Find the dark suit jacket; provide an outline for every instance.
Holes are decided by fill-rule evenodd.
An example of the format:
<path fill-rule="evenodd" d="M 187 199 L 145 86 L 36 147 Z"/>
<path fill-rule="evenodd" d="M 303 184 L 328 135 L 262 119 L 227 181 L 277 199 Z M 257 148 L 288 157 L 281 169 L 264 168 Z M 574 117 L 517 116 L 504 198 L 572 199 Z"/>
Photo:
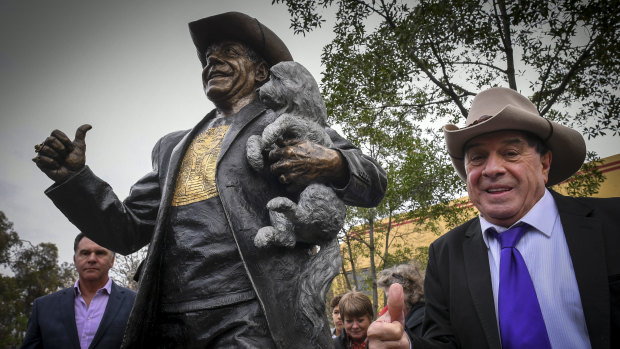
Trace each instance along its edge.
<path fill-rule="evenodd" d="M 74 303 L 75 295 L 73 286 L 60 291 L 35 299 L 22 348 L 44 348 L 79 349 L 80 347 L 75 318 Z M 136 296 L 134 291 L 117 285 L 113 282 L 111 291 L 105 311 L 98 329 L 89 348 L 100 348 L 105 349 L 120 348 L 128 318 Z"/>
<path fill-rule="evenodd" d="M 236 116 L 240 119 L 232 125 L 223 141 L 216 169 L 216 184 L 221 202 L 239 251 L 277 347 L 282 349 L 297 348 L 332 347 L 326 318 L 318 323 L 310 323 L 308 319 L 294 311 L 284 311 L 283 304 L 293 304 L 300 296 L 300 277 L 308 272 L 309 261 L 312 256 L 309 245 L 299 244 L 293 248 L 271 247 L 258 249 L 252 240 L 261 227 L 271 225 L 266 203 L 276 196 L 289 196 L 276 177 L 268 173 L 258 173 L 251 168 L 246 159 L 246 146 L 249 136 L 261 134 L 266 126 L 278 116 L 257 100 L 242 108 Z M 184 154 L 197 134 L 215 115 L 214 110 L 191 130 L 174 132 L 165 136 L 157 142 L 152 153 L 153 171 L 146 175 L 133 186 L 128 197 L 122 203 L 116 196 L 109 185 L 97 177 L 87 167 L 66 181 L 52 186 L 46 193 L 71 222 L 97 243 L 119 253 L 131 253 L 150 243 L 149 250 L 140 275 L 140 289 L 128 325 L 124 348 L 141 348 L 157 346 L 155 337 L 151 335 L 159 313 L 160 266 L 169 212 L 177 178 Z M 385 172 L 377 163 L 331 129 L 326 129 L 334 144 L 345 159 L 350 175 L 349 183 L 343 188 L 333 188 L 346 204 L 368 207 L 376 206 L 383 197 L 387 183 Z M 315 305 L 325 301 L 316 293 Z"/>
<path fill-rule="evenodd" d="M 499 331 L 497 326 L 487 251 L 482 236 L 479 219 L 475 218 L 449 232 L 432 243 L 429 249 L 429 260 L 425 282 L 426 316 L 424 326 L 424 338 L 411 338 L 415 349 L 425 348 L 501 348 Z M 557 205 L 573 264 L 592 348 L 619 348 L 618 336 L 620 327 L 620 198 L 570 198 L 551 192 Z"/>

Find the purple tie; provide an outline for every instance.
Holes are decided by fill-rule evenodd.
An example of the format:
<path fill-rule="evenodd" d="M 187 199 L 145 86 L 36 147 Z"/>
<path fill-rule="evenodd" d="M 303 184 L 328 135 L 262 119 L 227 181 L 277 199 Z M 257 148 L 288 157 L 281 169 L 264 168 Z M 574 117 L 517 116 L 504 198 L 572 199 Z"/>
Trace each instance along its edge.
<path fill-rule="evenodd" d="M 529 226 L 524 223 L 500 234 L 494 233 L 501 245 L 500 276 L 498 302 L 499 323 L 503 349 L 544 348 L 551 348 L 551 346 L 533 284 L 526 265 L 521 254 L 515 247 Z"/>

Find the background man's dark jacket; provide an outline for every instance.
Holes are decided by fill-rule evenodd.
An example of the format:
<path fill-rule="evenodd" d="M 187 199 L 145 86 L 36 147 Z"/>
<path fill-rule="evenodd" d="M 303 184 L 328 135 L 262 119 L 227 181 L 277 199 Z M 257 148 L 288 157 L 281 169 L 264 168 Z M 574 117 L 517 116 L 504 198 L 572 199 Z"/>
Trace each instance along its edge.
<path fill-rule="evenodd" d="M 153 171 L 141 179 L 132 187 L 129 197 L 123 202 L 119 201 L 107 184 L 98 178 L 87 168 L 63 183 L 53 186 L 46 192 L 60 210 L 85 234 L 101 245 L 121 253 L 131 253 L 150 242 L 149 252 L 141 273 L 140 287 L 134 309 L 131 314 L 124 346 L 141 348 L 157 344 L 148 342 L 152 337 L 149 332 L 158 312 L 159 288 L 159 270 L 168 213 L 180 165 L 187 148 L 202 126 L 215 115 L 214 110 L 191 130 L 172 133 L 160 139 L 153 149 L 152 158 Z M 259 228 L 270 225 L 266 203 L 275 196 L 286 196 L 285 188 L 271 174 L 254 172 L 246 161 L 246 144 L 249 136 L 262 133 L 263 129 L 276 118 L 275 114 L 256 101 L 241 109 L 243 122 L 234 122 L 222 144 L 216 171 L 216 186 L 242 259 L 266 317 L 272 336 L 279 348 L 327 348 L 332 346 L 328 323 L 324 320 L 324 336 L 318 336 L 321 342 L 317 343 L 309 340 L 314 327 L 290 306 L 298 295 L 299 277 L 310 257 L 307 246 L 256 249 L 252 240 Z M 378 164 L 332 130 L 328 130 L 336 148 L 340 150 L 346 160 L 350 176 L 349 184 L 344 189 L 335 189 L 345 203 L 360 206 L 376 206 L 383 197 L 387 183 L 385 173 Z"/>
<path fill-rule="evenodd" d="M 425 339 L 413 338 L 413 348 L 501 348 L 499 332 L 497 325 L 487 250 L 483 240 L 479 219 L 475 218 L 449 232 L 435 241 L 429 248 L 429 260 L 425 282 L 426 317 L 424 327 Z M 571 198 L 552 192 L 561 220 L 573 265 L 581 299 L 587 327 L 593 349 L 614 348 L 620 347 L 619 337 L 620 333 L 620 198 Z"/>
<path fill-rule="evenodd" d="M 80 349 L 74 309 L 75 292 L 73 286 L 60 291 L 35 299 L 32 312 L 28 322 L 27 330 L 23 344 L 22 349 L 48 348 L 69 349 Z M 92 349 L 99 348 L 103 349 L 120 348 L 128 319 L 136 296 L 136 292 L 117 285 L 113 282 L 107 305 L 99 326 L 89 348 Z"/>

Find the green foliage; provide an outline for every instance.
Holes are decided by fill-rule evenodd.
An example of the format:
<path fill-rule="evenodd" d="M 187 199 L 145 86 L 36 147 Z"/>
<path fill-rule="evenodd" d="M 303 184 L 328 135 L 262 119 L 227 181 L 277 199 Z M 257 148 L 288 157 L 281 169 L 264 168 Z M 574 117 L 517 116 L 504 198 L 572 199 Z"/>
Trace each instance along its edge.
<path fill-rule="evenodd" d="M 424 247 L 420 247 L 416 248 L 415 254 L 413 255 L 413 259 L 419 263 L 420 267 L 424 270 L 425 270 L 428 264 L 428 260 L 429 248 L 428 246 Z"/>
<path fill-rule="evenodd" d="M 21 345 L 34 299 L 72 284 L 75 280 L 74 266 L 66 262 L 59 266 L 57 262 L 58 258 L 58 251 L 56 245 L 49 243 L 42 243 L 34 246 L 29 242 L 20 240 L 18 234 L 12 229 L 13 225 L 1 210 L 0 213 L 0 267 L 10 270 L 13 276 L 0 275 L 0 325 L 0 347 L 4 348 L 15 347 Z"/>
<path fill-rule="evenodd" d="M 336 38 L 323 48 L 322 61 L 325 67 L 321 86 L 326 102 L 330 122 L 340 125 L 345 136 L 370 156 L 378 160 L 387 172 L 389 185 L 385 198 L 376 209 L 351 209 L 348 227 L 359 225 L 366 235 L 350 231 L 351 237 L 364 248 L 356 257 L 351 246 L 343 256 L 352 267 L 359 256 L 370 259 L 370 277 L 384 266 L 394 263 L 405 253 L 411 253 L 425 265 L 425 250 L 408 251 L 391 228 L 397 218 L 408 217 L 425 225 L 425 229 L 440 233 L 437 217 L 445 219 L 449 226 L 456 226 L 472 216 L 473 208 L 465 203 L 449 202 L 465 193 L 464 184 L 455 174 L 445 150 L 441 128 L 446 123 L 463 124 L 473 96 L 481 90 L 495 86 L 506 86 L 529 96 L 542 116 L 574 127 L 590 138 L 608 134 L 620 137 L 620 100 L 618 96 L 620 65 L 620 46 L 618 42 L 620 5 L 618 1 L 536 0 L 511 1 L 499 0 L 422 0 L 413 2 L 393 0 L 272 0 L 273 4 L 286 4 L 291 16 L 291 26 L 296 33 L 304 34 L 324 24 L 323 12 L 337 13 L 333 29 Z M 593 165 L 588 165 L 568 182 L 570 195 L 590 195 L 596 191 L 602 178 Z"/>
<path fill-rule="evenodd" d="M 503 85 L 529 94 L 543 116 L 568 123 L 591 137 L 607 134 L 620 135 L 620 102 L 617 91 L 620 69 L 620 46 L 618 42 L 620 5 L 617 0 L 596 0 L 592 1 L 560 0 L 545 1 L 529 0 L 519 1 L 425 0 L 416 2 L 363 0 L 273 0 L 287 6 L 291 15 L 291 27 L 298 33 L 307 33 L 325 22 L 321 13 L 336 10 L 335 39 L 324 48 L 323 58 L 326 68 L 323 83 L 326 95 L 335 103 L 344 103 L 341 108 L 353 114 L 359 112 L 350 105 L 366 107 L 378 100 L 385 101 L 370 108 L 408 108 L 411 114 L 421 110 L 422 116 L 437 120 L 456 122 L 465 117 L 471 97 L 484 88 Z M 366 98 L 370 98 L 369 103 L 358 104 Z M 354 70 L 361 74 L 356 76 L 349 73 Z"/>
<path fill-rule="evenodd" d="M 12 222 L 8 221 L 4 213 L 0 210 L 0 266 L 8 264 L 12 257 L 12 253 L 15 247 L 21 246 L 18 234 L 13 230 L 13 226 Z"/>
<path fill-rule="evenodd" d="M 5 348 L 15 348 L 21 345 L 25 331 L 28 315 L 23 313 L 22 305 L 23 303 L 14 278 L 0 275 L 0 307 L 2 310 L 0 313 L 0 347 Z"/>
<path fill-rule="evenodd" d="M 604 175 L 597 168 L 602 165 L 602 161 L 592 152 L 587 152 L 586 161 L 578 172 L 566 181 L 566 191 L 568 195 L 578 197 L 587 197 L 597 193 L 601 184 L 605 179 Z M 557 190 L 562 190 L 556 187 L 560 187 L 557 185 L 553 189 Z"/>
<path fill-rule="evenodd" d="M 137 291 L 138 287 L 138 283 L 133 279 L 141 262 L 146 259 L 146 257 L 148 250 L 148 245 L 133 253 L 125 256 L 116 254 L 114 264 L 114 268 L 110 270 L 111 277 L 117 284 L 131 289 Z"/>

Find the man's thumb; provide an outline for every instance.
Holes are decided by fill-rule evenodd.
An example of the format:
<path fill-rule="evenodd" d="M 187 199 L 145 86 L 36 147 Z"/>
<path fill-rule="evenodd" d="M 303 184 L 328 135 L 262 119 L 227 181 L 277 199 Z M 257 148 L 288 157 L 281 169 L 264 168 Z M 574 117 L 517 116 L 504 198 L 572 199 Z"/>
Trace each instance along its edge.
<path fill-rule="evenodd" d="M 86 132 L 92 128 L 92 126 L 88 124 L 84 124 L 77 129 L 75 135 L 74 144 L 81 146 L 85 146 L 85 140 Z"/>
<path fill-rule="evenodd" d="M 395 283 L 390 286 L 388 293 L 388 311 L 390 318 L 391 322 L 398 321 L 404 325 L 404 311 L 403 313 L 404 305 L 404 296 L 402 284 Z"/>

